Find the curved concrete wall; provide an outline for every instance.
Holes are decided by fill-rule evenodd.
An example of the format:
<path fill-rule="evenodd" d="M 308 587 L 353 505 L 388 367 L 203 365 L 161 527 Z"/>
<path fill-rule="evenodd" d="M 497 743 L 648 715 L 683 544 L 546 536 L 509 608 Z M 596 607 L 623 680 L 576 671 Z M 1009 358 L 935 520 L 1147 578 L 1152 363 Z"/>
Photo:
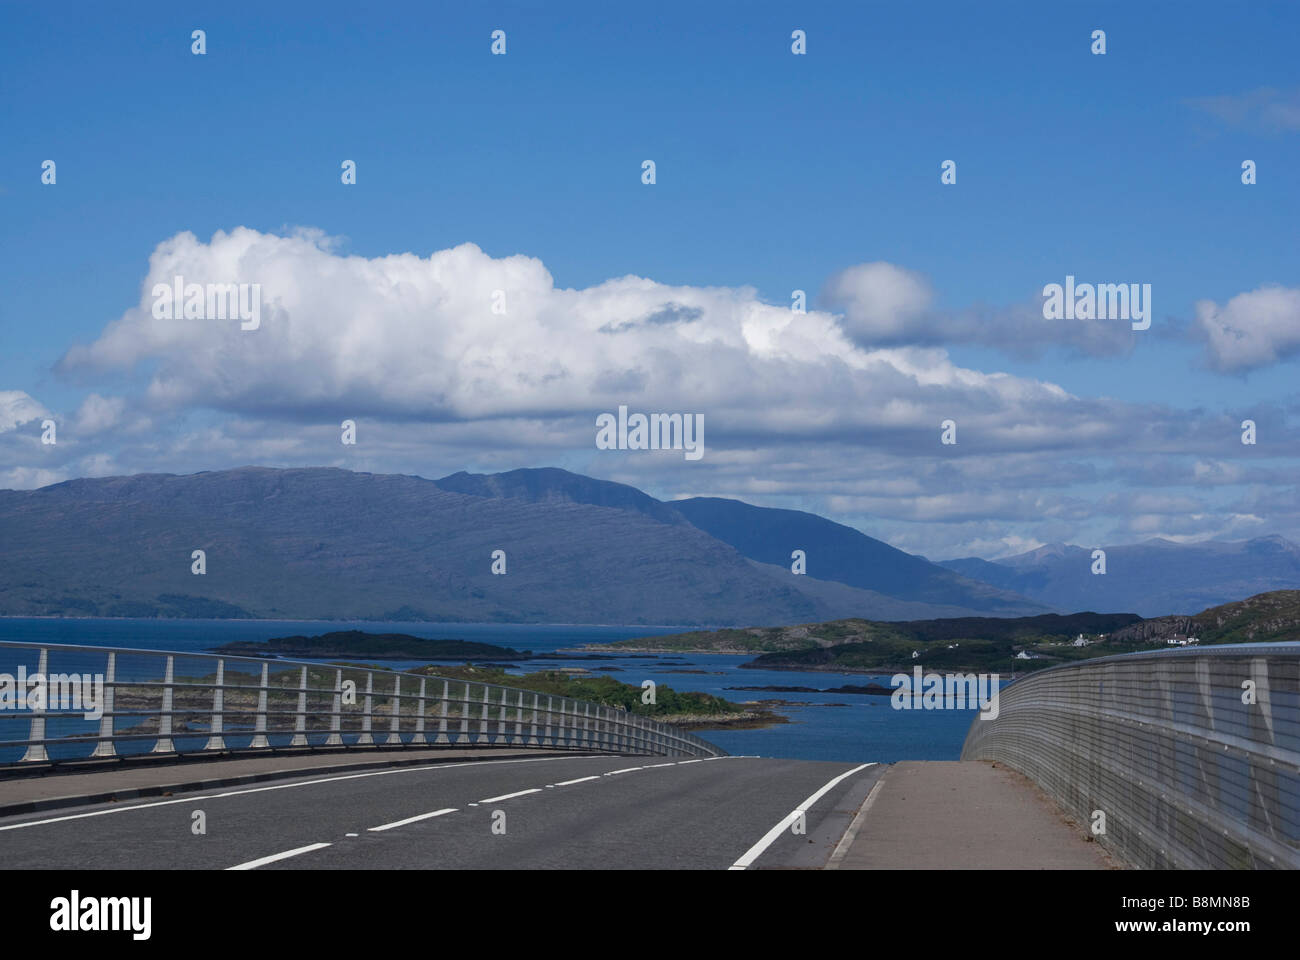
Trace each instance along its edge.
<path fill-rule="evenodd" d="M 1105 832 L 1097 839 L 1120 859 L 1138 868 L 1300 868 L 1300 642 L 1194 648 L 1110 657 L 1051 668 L 1020 679 L 1001 690 L 997 719 L 975 718 L 968 733 L 961 759 L 997 761 L 1029 776 L 1083 824 L 1093 824 L 1104 813 Z"/>

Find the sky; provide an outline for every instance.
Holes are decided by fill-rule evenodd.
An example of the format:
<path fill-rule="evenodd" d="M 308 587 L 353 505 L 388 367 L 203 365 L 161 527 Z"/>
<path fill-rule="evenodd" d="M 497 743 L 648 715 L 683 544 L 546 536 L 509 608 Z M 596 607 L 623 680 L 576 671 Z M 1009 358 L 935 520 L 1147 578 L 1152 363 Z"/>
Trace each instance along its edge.
<path fill-rule="evenodd" d="M 636 486 L 663 499 L 707 494 L 820 513 L 930 559 L 1009 556 L 1054 541 L 1092 547 L 1163 538 L 1186 541 L 1299 535 L 1300 347 L 1300 78 L 1297 4 L 1093 3 L 562 3 L 0 4 L 0 488 L 28 489 L 78 477 L 268 466 L 327 466 L 428 476 L 553 465 Z M 619 409 L 703 416 L 705 453 L 597 449 L 596 417 Z M 1044 287 L 1075 282 L 1150 285 L 1150 328 L 1120 318 L 1046 319 Z M 258 328 L 219 316 L 157 316 L 155 286 L 185 283 L 259 285 Z M 356 444 L 341 443 L 345 419 L 356 422 Z"/>

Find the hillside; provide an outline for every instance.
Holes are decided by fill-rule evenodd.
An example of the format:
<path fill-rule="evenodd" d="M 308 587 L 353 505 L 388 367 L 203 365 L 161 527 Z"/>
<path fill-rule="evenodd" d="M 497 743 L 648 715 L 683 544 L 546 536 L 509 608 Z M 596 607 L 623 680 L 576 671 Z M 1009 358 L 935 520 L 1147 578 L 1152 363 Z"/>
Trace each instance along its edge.
<path fill-rule="evenodd" d="M 1207 608 L 1266 592 L 1300 588 L 1300 547 L 1277 535 L 1236 542 L 1177 543 L 1159 538 L 1141 543 L 1106 547 L 1107 574 L 1092 575 L 1091 548 L 1054 543 L 1020 555 L 991 562 L 976 557 L 945 561 L 938 564 L 956 573 L 1029 598 L 1057 610 L 1130 610 L 1148 618 Z"/>
<path fill-rule="evenodd" d="M 75 480 L 29 491 L 0 491 L 0 616 L 192 617 L 715 625 L 806 622 L 852 616 L 901 619 L 982 611 L 965 603 L 976 595 L 956 590 L 941 605 L 791 573 L 788 567 L 760 564 L 635 489 L 559 471 L 523 471 L 488 479 L 456 474 L 439 483 L 417 477 L 358 473 L 337 469 L 245 468 L 184 476 L 156 475 Z M 507 574 L 491 574 L 494 550 L 506 551 Z M 192 551 L 206 551 L 206 573 L 192 574 Z"/>

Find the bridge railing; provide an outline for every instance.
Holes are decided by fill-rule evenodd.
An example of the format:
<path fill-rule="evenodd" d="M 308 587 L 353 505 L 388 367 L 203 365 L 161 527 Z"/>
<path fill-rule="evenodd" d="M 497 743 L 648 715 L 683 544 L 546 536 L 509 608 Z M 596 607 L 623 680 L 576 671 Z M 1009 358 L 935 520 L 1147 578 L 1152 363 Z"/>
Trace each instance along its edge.
<path fill-rule="evenodd" d="M 1021 678 L 1000 691 L 997 719 L 974 719 L 963 747 L 963 760 L 993 760 L 1018 770 L 1037 783 L 1124 862 L 1139 868 L 1300 868 L 1300 643 L 1219 646 L 1114 656 L 1050 668 Z"/>
<path fill-rule="evenodd" d="M 0 641 L 0 767 L 145 754 L 182 755 L 317 748 L 440 747 L 508 747 L 668 756 L 722 756 L 726 752 L 671 725 L 623 710 L 580 700 L 470 680 L 365 667 L 279 659 L 57 644 L 32 644 Z"/>

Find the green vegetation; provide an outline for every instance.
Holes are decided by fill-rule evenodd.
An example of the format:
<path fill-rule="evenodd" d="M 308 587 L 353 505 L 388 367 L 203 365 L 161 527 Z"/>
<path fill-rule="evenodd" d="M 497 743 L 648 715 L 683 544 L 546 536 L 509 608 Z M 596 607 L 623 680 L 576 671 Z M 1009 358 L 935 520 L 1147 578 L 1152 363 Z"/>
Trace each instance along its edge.
<path fill-rule="evenodd" d="M 601 649 L 703 653 L 760 654 L 745 667 L 844 672 L 891 672 L 919 665 L 927 669 L 985 672 L 1027 672 L 1060 663 L 1122 653 L 1165 648 L 1193 636 L 1202 644 L 1214 644 L 1300 640 L 1300 589 L 1267 593 L 1209 609 L 1193 616 L 1173 616 L 1145 620 L 1133 614 L 1101 614 L 1043 615 L 1019 618 L 959 618 L 890 622 L 849 619 L 800 626 L 696 631 L 668 636 L 639 638 L 611 644 Z M 1085 645 L 1073 645 L 1081 634 Z M 1032 659 L 1019 659 L 1022 652 Z"/>
<path fill-rule="evenodd" d="M 372 634 L 359 631 L 337 631 L 314 637 L 295 636 L 259 642 L 238 641 L 216 648 L 215 652 L 233 655 L 303 657 L 372 657 L 384 659 L 461 659 L 498 660 L 521 659 L 531 656 L 531 651 L 520 651 L 491 644 L 453 639 L 430 639 L 401 634 Z"/>
<path fill-rule="evenodd" d="M 467 665 L 461 667 L 431 666 L 418 668 L 411 672 L 445 678 L 506 686 L 535 692 L 539 694 L 583 700 L 658 719 L 687 716 L 704 717 L 746 713 L 746 707 L 703 692 L 680 692 L 663 685 L 657 686 L 654 705 L 641 703 L 642 689 L 607 676 L 575 675 L 565 671 L 542 671 L 520 675 L 509 674 L 504 669 L 488 665 Z M 464 696 L 464 685 L 452 684 L 451 697 Z"/>

